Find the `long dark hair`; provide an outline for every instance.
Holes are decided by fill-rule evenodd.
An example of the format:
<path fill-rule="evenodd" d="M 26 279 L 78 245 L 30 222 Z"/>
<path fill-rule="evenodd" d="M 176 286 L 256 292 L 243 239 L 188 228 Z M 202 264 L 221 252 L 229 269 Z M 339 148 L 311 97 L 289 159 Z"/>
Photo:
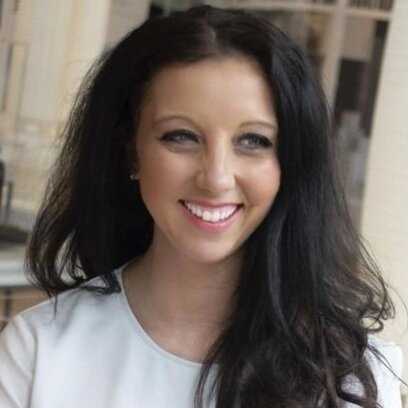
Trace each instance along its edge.
<path fill-rule="evenodd" d="M 367 349 L 375 353 L 377 349 L 368 341 L 369 333 L 382 330 L 384 320 L 393 316 L 394 308 L 379 270 L 366 250 L 349 217 L 345 200 L 336 172 L 336 163 L 328 111 L 324 96 L 309 63 L 297 45 L 268 21 L 244 11 L 231 11 L 203 6 L 148 21 L 130 33 L 96 63 L 85 79 L 63 133 L 64 142 L 58 158 L 31 236 L 26 259 L 32 280 L 51 296 L 78 286 L 95 276 L 100 276 L 105 284 L 101 287 L 83 286 L 84 290 L 98 291 L 107 295 L 121 290 L 112 270 L 146 251 L 151 242 L 153 221 L 142 201 L 137 184 L 129 179 L 130 164 L 128 147 L 133 137 L 143 96 L 150 81 L 156 72 L 172 63 L 193 63 L 204 59 L 232 55 L 243 55 L 256 60 L 262 67 L 275 100 L 279 127 L 278 156 L 281 168 L 281 187 L 270 212 L 245 244 L 246 255 L 236 292 L 237 306 L 228 325 L 210 350 L 204 363 L 195 396 L 196 407 L 202 406 L 205 385 L 214 362 L 219 366 L 211 389 L 216 392 L 217 408 L 234 407 L 338 407 L 343 400 L 368 408 L 376 407 L 377 387 L 365 354 Z M 344 388 L 344 380 L 349 376 L 356 378 L 365 391 L 358 395 Z"/>

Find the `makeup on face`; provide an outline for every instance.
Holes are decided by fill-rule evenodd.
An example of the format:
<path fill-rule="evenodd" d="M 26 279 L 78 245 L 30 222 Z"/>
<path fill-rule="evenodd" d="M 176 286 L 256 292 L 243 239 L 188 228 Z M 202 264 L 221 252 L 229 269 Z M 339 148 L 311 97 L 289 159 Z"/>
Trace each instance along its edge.
<path fill-rule="evenodd" d="M 216 60 L 208 59 L 192 64 L 171 66 L 160 71 L 152 81 L 147 102 L 143 106 L 135 140 L 139 159 L 139 180 L 141 195 L 155 223 L 156 244 L 173 248 L 200 262 L 213 262 L 230 256 L 239 249 L 264 218 L 272 206 L 280 185 L 280 168 L 276 152 L 278 128 L 272 95 L 259 67 L 252 61 L 245 58 L 230 57 Z"/>

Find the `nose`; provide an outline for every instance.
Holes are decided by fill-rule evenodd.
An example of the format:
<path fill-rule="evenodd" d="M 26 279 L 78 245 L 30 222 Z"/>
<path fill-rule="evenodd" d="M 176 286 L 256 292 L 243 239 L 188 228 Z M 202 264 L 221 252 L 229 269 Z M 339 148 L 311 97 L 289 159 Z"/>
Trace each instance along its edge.
<path fill-rule="evenodd" d="M 222 193 L 233 189 L 235 185 L 235 173 L 233 159 L 232 155 L 227 146 L 225 146 L 220 142 L 213 146 L 208 146 L 206 150 L 202 152 L 200 167 L 197 176 L 197 186 L 201 189 L 214 194 Z"/>

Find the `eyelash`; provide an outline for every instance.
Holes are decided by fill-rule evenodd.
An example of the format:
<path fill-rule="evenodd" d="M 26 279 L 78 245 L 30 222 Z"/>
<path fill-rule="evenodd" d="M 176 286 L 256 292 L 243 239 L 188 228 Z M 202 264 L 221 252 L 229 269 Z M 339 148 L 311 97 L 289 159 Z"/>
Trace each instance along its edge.
<path fill-rule="evenodd" d="M 192 141 L 194 137 L 196 140 L 197 138 L 192 132 L 183 130 L 177 130 L 175 131 L 167 132 L 159 139 L 165 142 L 176 143 L 180 144 L 184 140 L 188 140 Z M 249 145 L 243 145 L 246 147 L 251 146 L 255 147 L 249 147 L 249 150 L 253 150 L 259 148 L 266 149 L 272 147 L 272 142 L 267 137 L 263 136 L 253 133 L 247 133 L 240 137 L 239 140 L 248 139 L 252 140 L 252 142 L 256 141 L 256 143 Z M 182 140 L 180 142 L 180 136 L 182 136 Z"/>
<path fill-rule="evenodd" d="M 194 134 L 188 131 L 180 130 L 176 130 L 178 131 L 173 131 L 167 132 L 159 139 L 166 142 L 173 142 L 180 143 L 180 140 L 177 140 L 179 136 L 183 136 L 184 139 L 189 139 L 196 138 Z"/>

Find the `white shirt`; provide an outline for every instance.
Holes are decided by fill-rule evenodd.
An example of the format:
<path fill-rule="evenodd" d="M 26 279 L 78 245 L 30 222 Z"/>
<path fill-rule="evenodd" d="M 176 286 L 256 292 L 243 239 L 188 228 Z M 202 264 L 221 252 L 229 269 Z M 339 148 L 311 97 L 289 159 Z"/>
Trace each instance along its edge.
<path fill-rule="evenodd" d="M 166 351 L 153 341 L 138 322 L 129 305 L 122 283 L 122 267 L 115 271 L 123 292 L 110 295 L 102 295 L 78 289 L 73 289 L 62 293 L 58 298 L 57 318 L 53 319 L 54 300 L 47 300 L 22 312 L 13 318 L 0 335 L 0 408 L 127 408 L 131 407 L 154 408 L 192 408 L 195 388 L 201 364 L 184 359 Z M 401 408 L 399 382 L 380 364 L 373 359 L 372 364 L 384 408 Z M 389 361 L 396 373 L 400 376 L 402 369 L 402 355 L 399 347 L 375 339 L 376 345 Z M 103 282 L 97 277 L 88 282 L 94 284 Z M 214 400 L 207 405 L 214 408 Z M 213 367 L 210 378 L 215 373 Z M 345 407 L 355 406 L 347 403 Z"/>

